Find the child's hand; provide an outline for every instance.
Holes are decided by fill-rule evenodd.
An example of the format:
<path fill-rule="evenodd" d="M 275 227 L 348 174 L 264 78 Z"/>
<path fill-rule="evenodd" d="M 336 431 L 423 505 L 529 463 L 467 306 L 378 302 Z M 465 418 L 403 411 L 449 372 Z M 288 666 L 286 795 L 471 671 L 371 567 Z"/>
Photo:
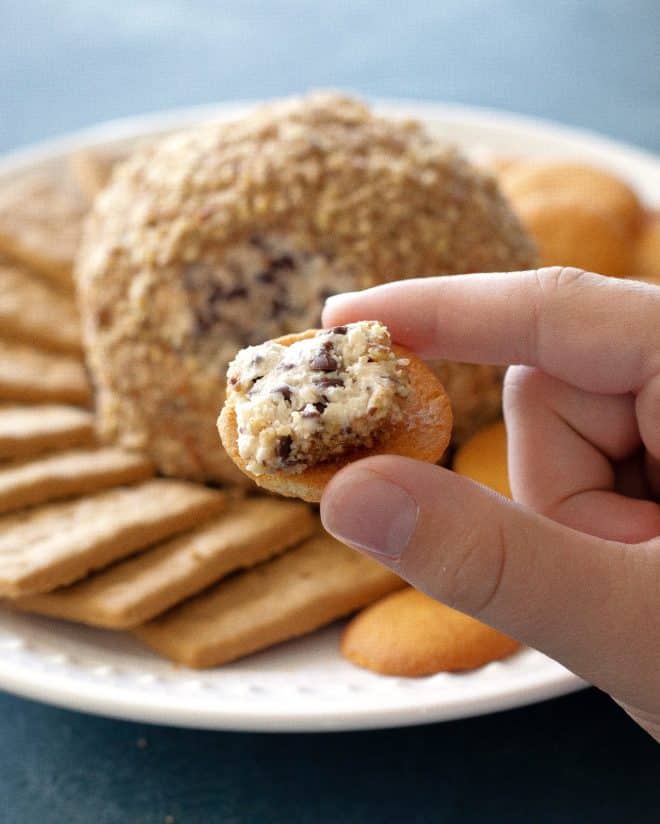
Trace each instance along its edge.
<path fill-rule="evenodd" d="M 340 472 L 327 487 L 321 505 L 325 527 L 342 540 L 373 555 L 423 591 L 543 651 L 610 694 L 650 733 L 660 740 L 660 344 L 660 288 L 583 273 L 578 270 L 555 268 L 524 273 L 459 276 L 405 281 L 333 298 L 325 307 L 324 322 L 329 326 L 364 319 L 379 319 L 388 326 L 395 340 L 426 357 L 495 364 L 514 364 L 507 373 L 504 402 L 509 441 L 509 467 L 515 503 L 445 469 L 401 458 L 381 456 L 354 463 Z"/>

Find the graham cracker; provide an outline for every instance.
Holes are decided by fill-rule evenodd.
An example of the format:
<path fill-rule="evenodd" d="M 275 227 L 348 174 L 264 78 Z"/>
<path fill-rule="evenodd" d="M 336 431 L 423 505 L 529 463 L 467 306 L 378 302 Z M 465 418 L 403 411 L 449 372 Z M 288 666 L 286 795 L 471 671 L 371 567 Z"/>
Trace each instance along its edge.
<path fill-rule="evenodd" d="M 139 628 L 133 634 L 158 652 L 189 667 L 204 668 L 218 666 L 286 640 L 306 634 L 355 610 L 404 585 L 403 581 L 380 564 L 348 548 L 323 532 L 281 556 L 235 576 Z"/>
<path fill-rule="evenodd" d="M 57 453 L 28 461 L 0 466 L 0 514 L 49 501 L 87 494 L 103 489 L 144 480 L 153 475 L 153 467 L 145 456 L 118 448 L 102 448 L 80 449 Z"/>
<path fill-rule="evenodd" d="M 116 629 L 127 629 L 148 621 L 187 598 L 203 590 L 236 569 L 248 567 L 278 554 L 308 537 L 317 527 L 312 511 L 303 504 L 264 498 L 250 498 L 239 502 L 231 509 L 189 533 L 169 541 L 67 588 L 18 600 L 15 604 L 21 609 L 101 627 Z"/>
<path fill-rule="evenodd" d="M 79 244 L 82 221 L 86 210 L 86 203 L 76 188 L 55 172 L 36 172 L 3 184 L 0 190 L 0 253 L 33 269 L 45 277 L 68 289 L 73 289 L 72 271 L 73 261 Z"/>
<path fill-rule="evenodd" d="M 51 404 L 38 406 L 18 405 L 0 406 L 0 460 L 26 458 L 50 451 L 67 449 L 72 447 L 91 445 L 94 441 L 94 420 L 91 412 L 75 407 Z"/>
<path fill-rule="evenodd" d="M 154 479 L 134 486 L 118 488 L 75 500 L 53 504 L 0 517 L 0 596 L 12 598 L 49 591 L 80 579 L 93 570 L 100 569 L 145 547 L 197 525 L 221 510 L 226 502 L 222 493 L 202 486 L 176 480 Z"/>
<path fill-rule="evenodd" d="M 0 339 L 0 400 L 26 402 L 56 402 L 86 405 L 91 402 L 91 390 L 82 360 L 72 356 L 40 350 L 21 343 Z"/>
<path fill-rule="evenodd" d="M 81 336 L 78 313 L 73 297 L 53 287 L 47 282 L 20 267 L 0 261 L 0 327 L 4 336 L 58 351 L 78 353 L 82 351 Z"/>

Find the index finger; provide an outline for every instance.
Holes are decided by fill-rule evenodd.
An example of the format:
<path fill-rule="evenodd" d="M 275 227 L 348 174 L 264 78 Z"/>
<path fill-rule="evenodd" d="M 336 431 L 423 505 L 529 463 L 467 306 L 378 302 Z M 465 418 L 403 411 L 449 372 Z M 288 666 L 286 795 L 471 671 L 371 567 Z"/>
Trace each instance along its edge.
<path fill-rule="evenodd" d="M 635 281 L 618 280 L 569 268 L 552 268 L 522 272 L 462 275 L 406 280 L 332 298 L 327 302 L 323 317 L 325 326 L 376 318 L 388 326 L 394 340 L 426 357 L 476 363 L 533 365 L 556 377 L 590 391 L 604 393 L 636 392 L 660 369 L 660 288 Z"/>

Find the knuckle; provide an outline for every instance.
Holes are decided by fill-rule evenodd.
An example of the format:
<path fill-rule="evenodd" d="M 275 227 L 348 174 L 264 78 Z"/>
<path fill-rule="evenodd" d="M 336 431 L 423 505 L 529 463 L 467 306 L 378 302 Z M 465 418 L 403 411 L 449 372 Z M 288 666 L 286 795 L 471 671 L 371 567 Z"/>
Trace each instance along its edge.
<path fill-rule="evenodd" d="M 535 367 L 515 365 L 508 368 L 505 374 L 503 389 L 503 401 L 505 410 L 513 408 L 528 408 L 537 403 L 541 398 L 546 397 L 552 389 L 552 380 L 546 373 Z"/>
<path fill-rule="evenodd" d="M 485 612 L 498 596 L 505 567 L 506 553 L 506 541 L 504 530 L 500 527 L 494 529 L 492 535 L 486 541 L 483 530 L 475 526 L 465 531 L 460 542 L 460 549 L 456 554 L 452 565 L 445 576 L 444 585 L 443 600 L 450 606 L 465 612 L 477 618 Z"/>
<path fill-rule="evenodd" d="M 572 288 L 588 279 L 589 273 L 579 268 L 564 266 L 555 266 L 538 269 L 535 273 L 537 284 L 540 292 L 544 296 L 551 295 L 557 292 Z"/>

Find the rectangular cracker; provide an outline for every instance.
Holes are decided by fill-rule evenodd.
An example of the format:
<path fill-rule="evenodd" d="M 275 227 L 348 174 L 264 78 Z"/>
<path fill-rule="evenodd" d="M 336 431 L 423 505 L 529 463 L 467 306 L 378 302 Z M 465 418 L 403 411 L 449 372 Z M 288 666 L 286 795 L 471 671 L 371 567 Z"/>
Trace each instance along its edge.
<path fill-rule="evenodd" d="M 153 467 L 145 456 L 118 448 L 107 447 L 66 451 L 24 462 L 0 465 L 0 514 L 51 501 L 90 493 L 124 484 L 128 484 L 147 479 L 153 475 Z"/>
<path fill-rule="evenodd" d="M 133 631 L 136 637 L 166 657 L 193 668 L 205 668 L 218 666 L 286 640 L 306 634 L 351 612 L 404 585 L 403 581 L 384 567 L 322 533 L 279 557 L 233 577 Z"/>
<path fill-rule="evenodd" d="M 51 286 L 48 282 L 20 267 L 0 261 L 0 328 L 4 336 L 58 351 L 78 353 L 82 351 L 82 345 L 78 312 L 72 296 Z"/>
<path fill-rule="evenodd" d="M 302 503 L 263 498 L 250 498 L 236 503 L 231 509 L 193 531 L 156 547 L 67 588 L 19 600 L 16 604 L 21 609 L 101 627 L 116 629 L 127 629 L 148 621 L 187 598 L 203 590 L 236 569 L 248 567 L 274 556 L 305 539 L 318 527 L 310 509 Z"/>
<path fill-rule="evenodd" d="M 0 460 L 32 457 L 45 452 L 90 445 L 94 442 L 94 419 L 91 412 L 75 407 L 52 404 L 39 406 L 15 405 L 0 406 Z"/>
<path fill-rule="evenodd" d="M 0 517 L 0 596 L 12 598 L 49 591 L 80 579 L 90 571 L 102 568 L 143 548 L 194 526 L 220 511 L 226 503 L 223 494 L 203 486 L 181 481 L 154 479 L 129 487 L 121 487 L 76 500 L 53 504 Z"/>
<path fill-rule="evenodd" d="M 82 223 L 86 208 L 86 202 L 75 186 L 60 173 L 54 170 L 29 174 L 2 184 L 0 191 L 0 252 L 69 290 L 73 288 L 72 270 L 74 258 L 79 244 Z"/>
<path fill-rule="evenodd" d="M 82 360 L 69 355 L 49 352 L 11 341 L 0 339 L 0 400 L 26 402 L 56 402 L 86 405 L 91 402 L 91 390 Z"/>

